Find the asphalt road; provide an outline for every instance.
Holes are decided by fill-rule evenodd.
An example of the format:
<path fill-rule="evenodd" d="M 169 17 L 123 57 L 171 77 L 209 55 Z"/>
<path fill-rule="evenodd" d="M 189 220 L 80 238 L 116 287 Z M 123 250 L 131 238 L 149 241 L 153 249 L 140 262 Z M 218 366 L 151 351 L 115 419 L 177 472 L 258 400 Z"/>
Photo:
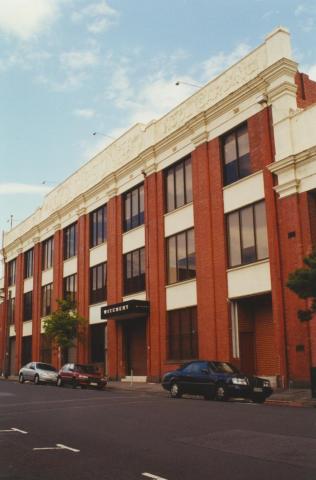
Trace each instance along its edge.
<path fill-rule="evenodd" d="M 252 479 L 261 480 L 314 480 L 316 476 L 316 409 L 259 405 L 243 402 L 208 402 L 198 398 L 172 399 L 166 394 L 147 393 L 112 390 L 96 391 L 55 387 L 0 381 L 0 479 L 40 480 L 79 480 L 83 479 L 136 480 L 154 479 L 179 480 L 223 480 L 227 479 L 242 480 Z"/>

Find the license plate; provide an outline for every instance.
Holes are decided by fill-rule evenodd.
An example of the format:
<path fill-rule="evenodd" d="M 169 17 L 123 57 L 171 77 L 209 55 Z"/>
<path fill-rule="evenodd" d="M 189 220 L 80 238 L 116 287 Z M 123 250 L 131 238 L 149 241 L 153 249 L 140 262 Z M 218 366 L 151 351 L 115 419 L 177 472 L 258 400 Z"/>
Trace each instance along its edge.
<path fill-rule="evenodd" d="M 264 390 L 262 388 L 258 387 L 254 387 L 253 391 L 256 392 L 261 392 Z"/>
<path fill-rule="evenodd" d="M 90 382 L 90 385 L 95 386 L 99 385 L 95 382 Z"/>

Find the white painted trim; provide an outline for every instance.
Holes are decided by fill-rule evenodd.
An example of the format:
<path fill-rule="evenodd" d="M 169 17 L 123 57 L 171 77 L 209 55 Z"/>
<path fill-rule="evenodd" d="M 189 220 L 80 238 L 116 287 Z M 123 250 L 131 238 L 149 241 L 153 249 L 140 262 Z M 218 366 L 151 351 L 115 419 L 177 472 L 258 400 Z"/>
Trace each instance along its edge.
<path fill-rule="evenodd" d="M 265 198 L 264 187 L 263 173 L 261 171 L 253 174 L 223 188 L 224 208 L 224 214 L 236 210 L 259 201 Z"/>
<path fill-rule="evenodd" d="M 141 248 L 145 246 L 145 227 L 146 226 L 142 225 L 128 231 L 124 233 L 122 237 L 122 242 L 123 254 L 127 253 L 134 250 Z"/>
<path fill-rule="evenodd" d="M 164 221 L 165 237 L 168 237 L 175 234 L 188 229 L 194 227 L 194 218 L 193 203 L 190 203 L 170 212 L 166 213 L 164 217 Z"/>
<path fill-rule="evenodd" d="M 125 302 L 131 300 L 145 300 L 147 299 L 146 295 L 146 291 L 141 291 L 143 292 L 138 292 L 133 294 L 127 295 L 123 297 L 123 301 Z"/>
<path fill-rule="evenodd" d="M 67 277 L 76 273 L 77 273 L 77 256 L 76 256 L 74 257 L 73 257 L 64 261 L 63 264 L 63 277 Z"/>
<path fill-rule="evenodd" d="M 31 336 L 32 334 L 32 320 L 30 321 L 23 322 L 22 332 L 22 336 L 24 337 L 27 336 Z"/>
<path fill-rule="evenodd" d="M 29 292 L 33 290 L 33 277 L 29 277 L 31 278 L 28 278 L 24 280 L 24 284 L 23 293 L 25 293 Z"/>
<path fill-rule="evenodd" d="M 89 263 L 90 267 L 103 263 L 107 261 L 107 243 L 105 242 L 91 249 L 89 254 L 90 258 Z"/>
<path fill-rule="evenodd" d="M 186 281 L 166 286 L 166 307 L 168 311 L 176 309 L 184 308 L 197 305 L 196 279 Z"/>
<path fill-rule="evenodd" d="M 47 285 L 53 283 L 53 268 L 52 268 L 42 271 L 42 277 L 41 284 L 42 286 Z"/>
<path fill-rule="evenodd" d="M 263 293 L 270 292 L 271 290 L 270 263 L 268 260 L 258 262 L 241 266 L 227 271 L 228 291 L 228 297 L 231 299 L 247 296 Z"/>

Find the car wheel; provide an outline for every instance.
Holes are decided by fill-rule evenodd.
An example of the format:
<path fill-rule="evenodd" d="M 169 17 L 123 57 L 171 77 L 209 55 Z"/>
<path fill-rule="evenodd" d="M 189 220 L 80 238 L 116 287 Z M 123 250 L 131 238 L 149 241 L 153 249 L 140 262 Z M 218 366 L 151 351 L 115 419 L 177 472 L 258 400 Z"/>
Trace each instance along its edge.
<path fill-rule="evenodd" d="M 63 383 L 61 377 L 58 377 L 56 383 L 57 387 L 62 387 Z"/>
<path fill-rule="evenodd" d="M 34 383 L 35 385 L 39 385 L 40 381 L 39 376 L 37 375 L 35 375 L 34 379 Z"/>
<path fill-rule="evenodd" d="M 170 393 L 172 398 L 180 398 L 182 395 L 181 390 L 177 382 L 173 382 L 171 386 Z"/>
<path fill-rule="evenodd" d="M 215 393 L 215 400 L 220 401 L 227 401 L 228 399 L 227 391 L 226 390 L 224 385 L 222 384 L 218 384 L 220 385 L 217 385 Z"/>
<path fill-rule="evenodd" d="M 19 383 L 23 384 L 25 380 L 23 375 L 22 372 L 19 376 Z"/>
<path fill-rule="evenodd" d="M 75 377 L 74 379 L 73 377 L 71 385 L 73 389 L 77 388 L 79 384 L 78 383 Z"/>

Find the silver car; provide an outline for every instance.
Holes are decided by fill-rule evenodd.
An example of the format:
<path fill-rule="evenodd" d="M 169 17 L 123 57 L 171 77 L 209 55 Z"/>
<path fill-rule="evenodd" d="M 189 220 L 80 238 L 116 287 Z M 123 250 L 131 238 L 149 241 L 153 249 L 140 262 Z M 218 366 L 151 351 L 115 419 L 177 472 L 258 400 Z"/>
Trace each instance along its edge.
<path fill-rule="evenodd" d="M 24 384 L 24 381 L 33 381 L 36 385 L 40 383 L 56 383 L 58 374 L 57 370 L 51 365 L 46 363 L 38 362 L 30 362 L 21 368 L 19 372 L 19 382 Z"/>

